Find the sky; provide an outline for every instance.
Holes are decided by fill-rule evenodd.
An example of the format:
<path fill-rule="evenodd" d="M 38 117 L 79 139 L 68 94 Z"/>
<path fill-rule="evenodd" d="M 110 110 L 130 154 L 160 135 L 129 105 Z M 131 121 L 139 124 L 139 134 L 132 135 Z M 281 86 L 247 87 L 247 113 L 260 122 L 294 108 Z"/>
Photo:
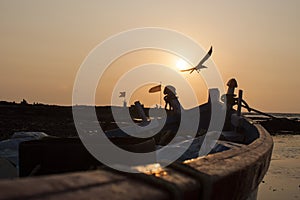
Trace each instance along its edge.
<path fill-rule="evenodd" d="M 87 1 L 79 0 L 0 0 L 0 100 L 14 101 L 18 102 L 25 98 L 29 103 L 37 102 L 64 105 L 71 105 L 73 87 L 77 72 L 84 60 L 91 50 L 111 36 L 130 29 L 148 27 L 159 27 L 177 31 L 193 39 L 206 50 L 212 45 L 214 49 L 212 59 L 219 71 L 224 81 L 224 86 L 229 79 L 234 77 L 238 81 L 239 89 L 243 89 L 245 99 L 251 107 L 268 112 L 279 112 L 300 113 L 300 77 L 300 58 L 299 54 L 300 40 L 300 14 L 299 10 L 300 1 L 296 0 L 233 1 L 167 0 L 142 0 L 112 1 L 92 0 Z M 163 52 L 146 50 L 125 55 L 112 63 L 111 75 L 108 75 L 105 85 L 111 86 L 116 73 L 123 70 L 130 69 L 130 65 L 156 62 L 163 63 L 175 69 L 178 57 Z M 130 98 L 133 102 L 137 97 L 150 104 L 157 102 L 157 94 L 147 94 L 148 84 L 136 91 L 135 96 Z M 101 89 L 109 91 L 105 86 L 101 86 L 100 82 L 99 89 L 96 95 L 96 103 L 105 105 L 111 103 Z M 203 88 L 203 80 L 197 80 L 184 74 L 183 76 L 195 87 Z M 196 94 L 200 103 L 207 99 L 207 90 L 199 89 Z"/>

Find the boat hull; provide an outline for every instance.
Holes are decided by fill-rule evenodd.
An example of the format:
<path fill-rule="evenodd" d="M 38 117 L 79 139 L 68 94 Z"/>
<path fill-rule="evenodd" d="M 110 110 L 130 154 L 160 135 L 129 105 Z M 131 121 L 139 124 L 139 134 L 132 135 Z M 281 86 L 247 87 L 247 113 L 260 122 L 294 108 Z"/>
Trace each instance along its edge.
<path fill-rule="evenodd" d="M 97 170 L 48 176 L 35 177 L 12 180 L 4 180 L 0 181 L 0 199 L 15 199 L 21 197 L 25 199 L 35 198 L 52 199 L 50 198 L 61 199 L 127 199 L 241 199 L 256 198 L 256 192 L 259 185 L 268 169 L 272 153 L 273 143 L 271 136 L 263 127 L 248 120 L 244 120 L 240 128 L 244 129 L 243 138 L 250 141 L 254 134 L 259 136 L 248 144 L 241 144 L 228 150 L 183 162 L 177 162 L 151 175 L 146 173 L 134 174 L 123 173 L 112 170 L 107 167 L 103 167 Z"/>

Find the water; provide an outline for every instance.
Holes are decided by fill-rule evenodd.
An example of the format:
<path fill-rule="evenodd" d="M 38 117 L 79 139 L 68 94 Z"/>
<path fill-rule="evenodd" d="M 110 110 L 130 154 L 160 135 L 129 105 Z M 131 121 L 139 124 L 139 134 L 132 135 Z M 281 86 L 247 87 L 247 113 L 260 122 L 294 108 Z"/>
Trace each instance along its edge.
<path fill-rule="evenodd" d="M 300 114 L 294 113 L 267 113 L 275 117 L 282 118 L 294 119 L 298 119 L 299 122 L 300 118 Z M 252 112 L 250 113 L 244 113 L 244 115 L 251 118 L 252 117 L 265 119 L 269 118 L 263 115 Z"/>
<path fill-rule="evenodd" d="M 260 184 L 258 194 L 258 200 L 270 200 L 268 199 L 277 200 L 286 199 L 290 200 L 295 199 L 300 199 L 300 135 L 276 135 L 278 136 L 273 136 L 274 146 L 272 157 L 269 169 L 262 183 Z"/>
<path fill-rule="evenodd" d="M 286 118 L 291 119 L 295 118 L 300 119 L 300 114 L 292 113 L 268 113 L 275 116 L 276 117 L 282 117 Z"/>

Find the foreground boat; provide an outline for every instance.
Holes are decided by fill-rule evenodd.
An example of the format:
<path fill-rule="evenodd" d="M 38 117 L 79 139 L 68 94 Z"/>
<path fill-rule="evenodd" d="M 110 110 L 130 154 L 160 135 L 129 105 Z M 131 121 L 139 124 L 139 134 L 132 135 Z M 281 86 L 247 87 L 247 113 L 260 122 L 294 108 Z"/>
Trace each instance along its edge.
<path fill-rule="evenodd" d="M 231 109 L 227 114 L 225 125 L 220 137 L 208 155 L 199 157 L 195 156 L 193 149 L 197 149 L 197 145 L 203 145 L 203 137 L 214 133 L 210 130 L 204 134 L 199 134 L 183 157 L 164 169 L 157 163 L 141 166 L 136 166 L 136 170 L 142 173 L 136 174 L 124 173 L 108 168 L 92 157 L 85 149 L 78 139 L 67 139 L 49 138 L 45 140 L 22 142 L 20 148 L 20 176 L 36 176 L 18 179 L 0 181 L 0 199 L 15 199 L 19 198 L 26 199 L 106 199 L 255 199 L 258 187 L 268 169 L 271 157 L 273 144 L 272 139 L 267 131 L 260 125 L 240 115 L 240 106 L 237 112 Z M 115 137 L 115 143 L 128 150 L 138 152 L 143 151 L 151 151 L 161 140 L 156 139 L 129 142 L 126 138 Z M 209 103 L 200 107 L 201 116 L 209 115 Z M 203 120 L 199 124 L 199 131 L 207 129 L 207 122 Z M 177 144 L 181 144 L 190 139 L 185 139 Z M 170 151 L 177 150 L 171 146 Z M 73 171 L 86 170 L 79 172 Z M 61 156 L 58 160 L 57 156 Z"/>

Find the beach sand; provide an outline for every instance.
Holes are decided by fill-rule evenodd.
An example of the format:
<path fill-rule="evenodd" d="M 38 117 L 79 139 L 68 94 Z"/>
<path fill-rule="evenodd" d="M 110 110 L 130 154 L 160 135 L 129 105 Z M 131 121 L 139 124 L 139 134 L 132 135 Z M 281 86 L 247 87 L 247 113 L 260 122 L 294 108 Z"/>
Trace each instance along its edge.
<path fill-rule="evenodd" d="M 280 135 L 276 136 L 273 136 L 274 143 L 274 147 L 273 152 L 271 163 L 268 171 L 259 187 L 258 196 L 257 200 L 279 200 L 286 199 L 290 200 L 295 199 L 300 199 L 300 135 Z"/>

